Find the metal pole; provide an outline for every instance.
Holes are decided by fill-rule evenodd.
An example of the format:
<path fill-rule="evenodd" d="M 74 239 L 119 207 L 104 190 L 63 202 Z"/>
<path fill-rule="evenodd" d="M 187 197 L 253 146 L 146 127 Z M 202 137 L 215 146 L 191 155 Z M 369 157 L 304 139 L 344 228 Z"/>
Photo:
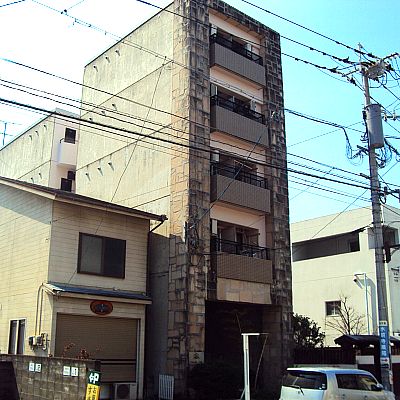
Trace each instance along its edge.
<path fill-rule="evenodd" d="M 244 396 L 245 400 L 249 400 L 251 399 L 250 394 L 250 387 L 249 366 L 249 346 L 248 337 L 251 336 L 258 336 L 261 334 L 259 333 L 242 333 L 243 339 L 243 343 L 244 365 Z"/>
<path fill-rule="evenodd" d="M 387 303 L 386 282 L 384 265 L 383 244 L 383 236 L 381 214 L 381 208 L 379 195 L 380 187 L 375 149 L 369 144 L 370 187 L 371 193 L 374 238 L 375 244 L 375 265 L 376 271 L 377 293 L 378 310 L 379 326 L 385 326 L 386 332 L 390 332 L 388 324 L 388 314 Z M 390 381 L 391 373 L 391 366 L 390 349 L 388 352 L 388 360 L 382 360 L 383 349 L 382 346 L 388 344 L 389 337 L 384 344 L 380 328 L 381 372 L 382 384 L 386 390 L 392 390 L 392 386 Z M 365 103 L 368 107 L 371 103 L 369 88 L 369 82 L 367 70 L 362 69 L 363 80 L 364 84 Z"/>
<path fill-rule="evenodd" d="M 368 336 L 369 334 L 370 336 L 370 329 L 369 316 L 369 312 L 368 295 L 367 277 L 366 273 L 363 274 L 364 278 L 365 293 L 366 311 L 367 329 Z"/>
<path fill-rule="evenodd" d="M 244 334 L 243 335 L 243 342 L 244 362 L 244 390 L 245 400 L 250 400 L 250 393 L 249 374 L 249 354 L 248 339 L 248 335 Z"/>

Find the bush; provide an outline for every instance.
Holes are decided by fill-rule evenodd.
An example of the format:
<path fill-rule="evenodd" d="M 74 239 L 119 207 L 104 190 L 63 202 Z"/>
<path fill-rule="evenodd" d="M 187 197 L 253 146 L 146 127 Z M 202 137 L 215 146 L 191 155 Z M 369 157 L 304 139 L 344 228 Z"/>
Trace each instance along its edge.
<path fill-rule="evenodd" d="M 243 372 L 241 366 L 236 366 L 220 361 L 197 364 L 189 373 L 188 380 L 189 388 L 195 390 L 195 398 L 199 400 L 230 399 L 240 397 L 240 389 L 243 388 Z"/>

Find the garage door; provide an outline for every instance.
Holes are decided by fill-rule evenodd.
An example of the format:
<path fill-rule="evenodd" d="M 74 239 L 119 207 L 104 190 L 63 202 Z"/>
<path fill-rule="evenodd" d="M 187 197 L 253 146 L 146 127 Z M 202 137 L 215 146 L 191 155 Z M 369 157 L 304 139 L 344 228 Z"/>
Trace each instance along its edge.
<path fill-rule="evenodd" d="M 138 320 L 134 319 L 129 319 L 63 314 L 58 313 L 57 316 L 55 356 L 62 357 L 70 357 L 74 358 L 79 357 L 101 360 L 102 364 L 101 370 L 103 382 L 136 382 L 137 336 Z"/>

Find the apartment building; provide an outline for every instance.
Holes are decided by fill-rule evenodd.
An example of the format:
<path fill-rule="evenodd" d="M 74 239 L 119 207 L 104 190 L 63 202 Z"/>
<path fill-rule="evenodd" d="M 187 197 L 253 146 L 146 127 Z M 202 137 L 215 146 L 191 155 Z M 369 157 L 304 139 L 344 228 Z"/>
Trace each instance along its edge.
<path fill-rule="evenodd" d="M 221 359 L 232 364 L 242 365 L 242 332 L 256 332 L 268 334 L 250 342 L 251 370 L 256 370 L 265 339 L 260 378 L 264 385 L 278 389 L 281 374 L 290 357 L 291 321 L 291 279 L 286 158 L 280 41 L 279 34 L 220 0 L 206 2 L 175 0 L 174 2 L 85 66 L 82 103 L 94 105 L 91 110 L 82 111 L 81 118 L 92 123 L 80 137 L 77 160 L 76 193 L 158 214 L 168 214 L 168 221 L 153 231 L 150 243 L 150 290 L 152 301 L 147 318 L 146 379 L 148 393 L 157 392 L 158 374 L 169 374 L 175 377 L 175 393 L 186 393 L 188 372 L 196 364 Z"/>
<path fill-rule="evenodd" d="M 55 113 L 46 116 L 24 131 L 0 149 L 0 176 L 7 177 L 67 191 L 75 191 L 75 175 L 79 129 L 78 115 L 69 112 L 61 109 L 54 109 Z"/>
<path fill-rule="evenodd" d="M 351 311 L 345 313 L 351 323 L 354 334 L 378 334 L 377 295 L 374 246 L 374 238 L 372 228 L 372 215 L 370 207 L 362 208 L 291 224 L 293 288 L 293 312 L 307 316 L 316 321 L 326 334 L 326 345 L 334 345 L 334 339 L 342 335 L 338 329 L 341 319 L 339 310 L 346 305 Z M 400 284 L 399 280 L 400 258 L 397 249 L 391 248 L 391 261 L 385 263 L 387 303 L 391 335 L 400 336 L 400 317 L 397 311 L 400 305 Z M 399 245 L 400 209 L 383 205 L 382 212 L 384 241 L 388 246 Z"/>
<path fill-rule="evenodd" d="M 147 246 L 150 224 L 150 220 L 165 221 L 164 217 L 59 190 L 21 181 L 0 177 L 0 250 L 1 254 L 0 285 L 0 353 L 76 358 L 89 358 L 101 361 L 102 384 L 102 399 L 114 399 L 114 393 L 127 389 L 131 399 L 143 398 L 144 354 L 146 309 L 151 302 L 147 288 Z"/>

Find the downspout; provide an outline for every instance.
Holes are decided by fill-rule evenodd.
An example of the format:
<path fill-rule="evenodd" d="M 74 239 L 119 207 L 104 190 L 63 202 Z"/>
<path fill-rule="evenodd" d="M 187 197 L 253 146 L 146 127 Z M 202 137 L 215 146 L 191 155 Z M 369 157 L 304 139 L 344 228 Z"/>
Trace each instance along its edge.
<path fill-rule="evenodd" d="M 150 260 L 149 262 L 150 256 L 150 237 L 151 233 L 155 231 L 158 228 L 168 219 L 166 215 L 162 214 L 159 219 L 160 222 L 151 229 L 149 231 L 147 237 L 146 270 L 146 295 L 150 295 Z M 143 375 L 143 393 L 144 399 L 146 396 L 147 383 L 146 376 L 146 349 L 147 333 L 145 333 L 144 341 L 144 346 L 145 352 L 144 356 Z M 148 327 L 147 321 L 148 319 L 148 304 L 145 307 L 145 332 L 147 331 Z"/>

